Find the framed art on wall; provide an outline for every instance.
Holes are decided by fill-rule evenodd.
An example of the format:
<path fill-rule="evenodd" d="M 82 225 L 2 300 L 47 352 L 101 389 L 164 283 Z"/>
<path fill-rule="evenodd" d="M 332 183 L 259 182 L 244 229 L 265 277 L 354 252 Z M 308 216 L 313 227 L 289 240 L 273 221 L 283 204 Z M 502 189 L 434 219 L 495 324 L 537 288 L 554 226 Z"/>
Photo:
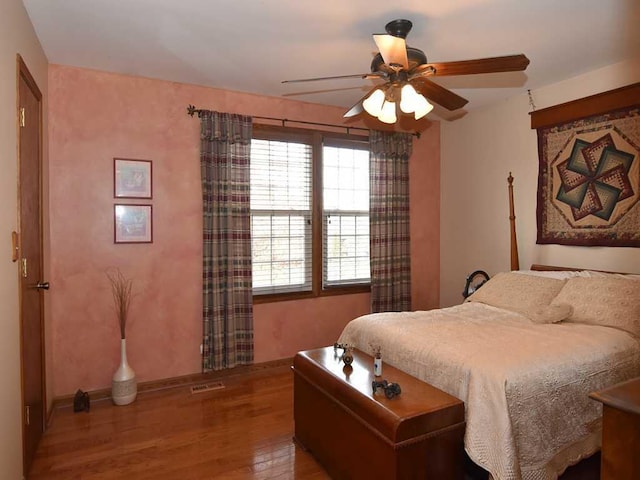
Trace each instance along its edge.
<path fill-rule="evenodd" d="M 114 198 L 129 198 L 152 199 L 152 162 L 149 160 L 139 160 L 114 158 Z"/>
<path fill-rule="evenodd" d="M 152 205 L 115 204 L 114 207 L 114 243 L 152 243 L 153 239 L 152 228 Z"/>

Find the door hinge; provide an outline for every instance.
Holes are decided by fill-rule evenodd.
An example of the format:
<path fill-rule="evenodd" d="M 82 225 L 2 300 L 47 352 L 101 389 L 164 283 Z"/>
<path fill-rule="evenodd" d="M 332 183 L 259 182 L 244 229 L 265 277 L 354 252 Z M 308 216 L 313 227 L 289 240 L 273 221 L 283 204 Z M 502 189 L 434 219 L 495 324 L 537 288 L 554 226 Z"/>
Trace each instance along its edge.
<path fill-rule="evenodd" d="M 27 260 L 26 258 L 22 258 L 21 261 L 22 278 L 27 278 Z"/>
<path fill-rule="evenodd" d="M 24 107 L 20 107 L 19 120 L 20 127 L 25 127 L 26 123 L 25 116 L 25 109 Z"/>
<path fill-rule="evenodd" d="M 30 406 L 26 405 L 28 406 L 25 406 L 25 423 L 27 426 L 30 425 Z"/>
<path fill-rule="evenodd" d="M 12 231 L 12 262 L 17 262 L 19 258 L 19 236 L 17 232 L 16 231 Z"/>

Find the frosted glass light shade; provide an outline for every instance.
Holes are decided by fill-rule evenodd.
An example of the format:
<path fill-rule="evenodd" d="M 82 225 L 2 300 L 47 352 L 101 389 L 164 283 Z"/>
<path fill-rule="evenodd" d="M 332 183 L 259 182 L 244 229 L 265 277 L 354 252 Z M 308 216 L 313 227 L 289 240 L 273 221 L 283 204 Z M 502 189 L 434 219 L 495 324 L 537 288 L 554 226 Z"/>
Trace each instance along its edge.
<path fill-rule="evenodd" d="M 425 97 L 419 94 L 416 94 L 415 101 L 416 106 L 414 115 L 416 120 L 417 120 L 425 116 L 434 108 L 433 105 L 428 102 Z"/>
<path fill-rule="evenodd" d="M 396 106 L 395 102 L 385 101 L 382 107 L 382 111 L 378 117 L 378 119 L 382 122 L 390 124 L 395 123 L 397 119 L 396 114 Z"/>
<path fill-rule="evenodd" d="M 419 95 L 411 84 L 407 83 L 402 87 L 401 91 L 401 95 L 400 108 L 402 112 L 407 113 L 414 113 L 418 104 L 418 99 L 415 97 L 419 96 Z"/>
<path fill-rule="evenodd" d="M 375 117 L 377 117 L 381 114 L 384 101 L 385 101 L 385 93 L 380 89 L 376 89 L 372 94 L 363 101 L 362 105 L 366 112 Z"/>

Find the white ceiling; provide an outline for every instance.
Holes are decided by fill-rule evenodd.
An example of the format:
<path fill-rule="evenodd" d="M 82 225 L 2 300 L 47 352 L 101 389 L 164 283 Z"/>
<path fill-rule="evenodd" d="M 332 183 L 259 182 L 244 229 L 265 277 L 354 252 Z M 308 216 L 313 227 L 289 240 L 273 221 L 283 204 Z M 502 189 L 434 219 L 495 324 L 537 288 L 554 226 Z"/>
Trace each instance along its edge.
<path fill-rule="evenodd" d="M 282 84 L 281 80 L 336 75 L 366 73 L 376 49 L 371 33 L 383 33 L 386 22 L 400 17 L 414 22 L 406 43 L 425 51 L 429 61 L 440 62 L 525 53 L 531 62 L 526 72 L 434 78 L 437 82 L 471 101 L 464 109 L 469 110 L 542 86 L 640 55 L 640 0 L 347 0 L 104 0 L 23 0 L 49 61 L 55 63 L 274 96 L 282 96 L 317 103 L 350 107 L 372 87 L 372 80 L 337 80 L 298 84 Z"/>

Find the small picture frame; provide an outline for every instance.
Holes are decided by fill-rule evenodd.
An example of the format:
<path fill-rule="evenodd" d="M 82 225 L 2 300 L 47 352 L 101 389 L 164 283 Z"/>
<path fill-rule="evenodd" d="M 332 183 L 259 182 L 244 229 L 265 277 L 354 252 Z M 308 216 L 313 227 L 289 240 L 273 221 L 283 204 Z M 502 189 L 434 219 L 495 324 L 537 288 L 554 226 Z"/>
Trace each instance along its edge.
<path fill-rule="evenodd" d="M 114 158 L 114 198 L 127 198 L 152 199 L 152 161 L 148 160 L 142 160 Z"/>
<path fill-rule="evenodd" d="M 152 215 L 152 205 L 148 204 L 114 204 L 114 243 L 153 243 Z"/>

